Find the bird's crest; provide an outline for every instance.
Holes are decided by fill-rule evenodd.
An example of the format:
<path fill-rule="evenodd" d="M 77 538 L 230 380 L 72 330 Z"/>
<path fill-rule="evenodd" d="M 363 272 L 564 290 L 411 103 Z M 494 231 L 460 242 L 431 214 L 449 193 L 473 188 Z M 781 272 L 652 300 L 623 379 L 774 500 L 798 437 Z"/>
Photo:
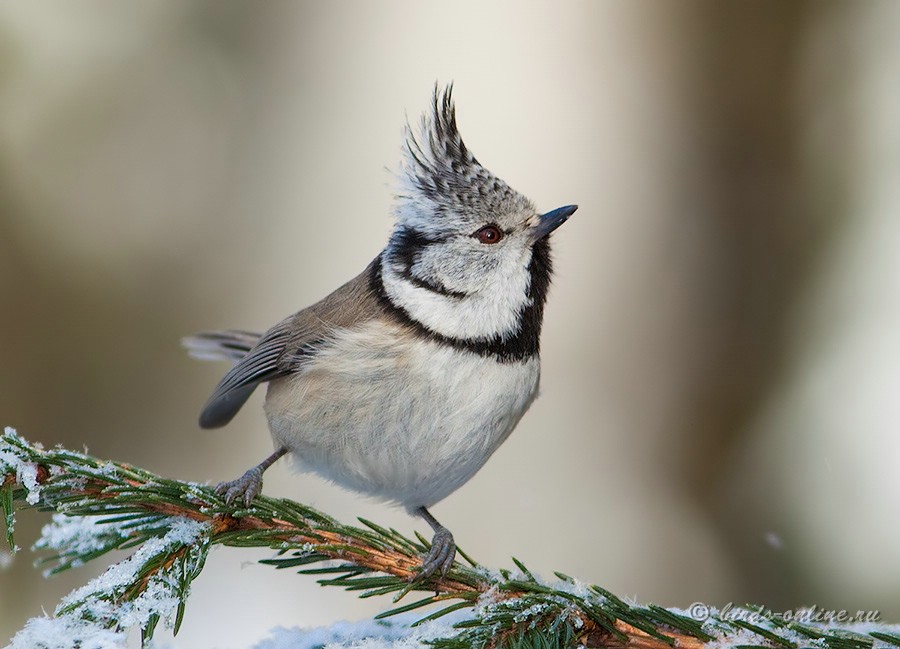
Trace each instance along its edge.
<path fill-rule="evenodd" d="M 429 224 L 439 227 L 441 218 L 450 215 L 464 219 L 480 220 L 490 215 L 530 207 L 530 202 L 481 165 L 464 143 L 458 130 L 451 83 L 442 90 L 436 83 L 431 111 L 422 115 L 417 132 L 408 122 L 405 129 L 403 148 L 404 157 L 400 172 L 400 185 L 396 195 L 397 203 L 396 214 L 400 222 L 429 230 Z"/>

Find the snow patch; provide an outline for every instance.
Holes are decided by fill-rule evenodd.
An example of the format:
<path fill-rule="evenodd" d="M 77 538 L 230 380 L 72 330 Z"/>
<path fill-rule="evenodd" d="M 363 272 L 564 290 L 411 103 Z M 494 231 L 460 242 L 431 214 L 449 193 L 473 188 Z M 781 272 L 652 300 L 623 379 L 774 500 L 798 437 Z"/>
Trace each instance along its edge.
<path fill-rule="evenodd" d="M 423 616 L 406 614 L 383 620 L 364 620 L 356 622 L 342 621 L 329 626 L 307 629 L 278 627 L 272 630 L 270 637 L 255 645 L 253 649 L 423 649 L 430 646 L 427 641 L 438 638 L 455 636 L 460 632 L 452 627 L 453 623 L 465 619 L 464 612 L 455 612 L 444 617 L 415 627 L 410 626 Z"/>
<path fill-rule="evenodd" d="M 151 617 L 157 616 L 171 627 L 180 602 L 178 576 L 165 573 L 155 573 L 149 577 L 144 592 L 131 601 L 119 602 L 120 597 L 138 580 L 141 569 L 156 557 L 170 554 L 181 548 L 195 546 L 208 532 L 210 525 L 185 518 L 176 517 L 152 523 L 169 527 L 163 536 L 146 541 L 131 557 L 111 566 L 102 574 L 63 598 L 55 611 L 55 617 L 32 618 L 14 638 L 8 649 L 60 649 L 78 646 L 94 649 L 118 649 L 126 647 L 128 629 L 146 626 Z M 122 523 L 104 523 L 101 517 L 71 517 L 56 513 L 35 547 L 54 550 L 63 555 L 61 562 L 67 561 L 66 556 L 102 548 L 109 544 L 111 537 L 123 538 L 136 528 Z M 108 623 L 126 631 L 116 632 L 106 628 Z"/>
<path fill-rule="evenodd" d="M 33 544 L 32 550 L 53 550 L 61 555 L 60 563 L 70 567 L 80 567 L 84 562 L 77 555 L 83 556 L 108 546 L 112 543 L 126 538 L 131 531 L 124 528 L 124 524 L 102 523 L 103 516 L 71 516 L 60 513 L 54 513 L 50 522 L 43 527 L 40 538 Z M 44 576 L 48 577 L 55 570 L 49 569 L 44 571 Z M 73 556 L 72 560 L 66 560 L 66 556 Z"/>
<path fill-rule="evenodd" d="M 38 467 L 36 463 L 23 461 L 13 450 L 9 450 L 12 444 L 4 439 L 0 439 L 0 474 L 6 474 L 15 473 L 17 482 L 27 489 L 26 502 L 31 505 L 36 505 L 40 499 L 40 485 L 38 481 Z M 14 429 L 6 426 L 3 437 L 24 442 Z"/>
<path fill-rule="evenodd" d="M 97 619 L 117 620 L 123 627 L 144 626 L 155 613 L 165 620 L 172 619 L 179 603 L 177 582 L 171 575 L 158 573 L 151 576 L 145 591 L 133 601 L 118 603 L 103 598 L 111 593 L 120 594 L 134 583 L 142 567 L 154 557 L 170 553 L 177 548 L 195 543 L 208 529 L 207 524 L 183 518 L 173 518 L 170 522 L 170 528 L 164 536 L 149 540 L 127 559 L 111 566 L 102 574 L 63 598 L 57 608 L 57 614 L 67 615 L 72 614 Z"/>
<path fill-rule="evenodd" d="M 13 637 L 6 649 L 34 649 L 38 646 L 42 649 L 72 649 L 72 647 L 83 647 L 93 649 L 127 649 L 127 635 L 123 632 L 119 632 L 104 628 L 100 625 L 69 616 L 62 616 L 55 618 L 43 617 L 33 618 Z"/>

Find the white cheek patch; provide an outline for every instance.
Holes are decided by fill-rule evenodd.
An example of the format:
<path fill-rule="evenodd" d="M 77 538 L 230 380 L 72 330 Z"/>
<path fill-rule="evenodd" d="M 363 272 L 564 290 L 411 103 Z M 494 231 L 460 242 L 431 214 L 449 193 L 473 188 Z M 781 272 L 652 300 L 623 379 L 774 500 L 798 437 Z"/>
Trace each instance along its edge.
<path fill-rule="evenodd" d="M 484 289 L 486 284 L 491 284 L 500 280 L 499 284 L 506 284 L 502 281 L 504 265 L 517 263 L 514 257 L 509 256 L 510 250 L 485 249 L 480 251 L 471 239 L 467 241 L 451 240 L 444 243 L 426 246 L 417 253 L 411 271 L 414 276 L 430 278 L 451 290 L 466 294 L 476 293 Z M 497 290 L 506 290 L 504 286 Z"/>
<path fill-rule="evenodd" d="M 465 297 L 448 296 L 415 285 L 398 274 L 389 263 L 382 262 L 382 280 L 386 294 L 395 305 L 404 309 L 409 316 L 437 334 L 455 339 L 486 340 L 496 337 L 505 340 L 516 334 L 520 327 L 519 316 L 529 301 L 528 294 L 531 279 L 527 259 L 517 263 L 507 263 L 484 276 L 481 286 L 467 293 Z"/>

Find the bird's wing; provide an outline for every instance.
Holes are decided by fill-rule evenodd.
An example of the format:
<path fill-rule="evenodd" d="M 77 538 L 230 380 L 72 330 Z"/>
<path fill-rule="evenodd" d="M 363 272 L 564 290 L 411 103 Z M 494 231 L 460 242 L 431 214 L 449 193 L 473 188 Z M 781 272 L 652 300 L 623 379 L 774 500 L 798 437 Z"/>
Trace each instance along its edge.
<path fill-rule="evenodd" d="M 236 330 L 214 331 L 200 332 L 182 339 L 182 345 L 187 349 L 190 356 L 199 360 L 208 360 L 212 361 L 229 360 L 238 363 L 259 341 L 263 334 Z"/>
<path fill-rule="evenodd" d="M 377 316 L 380 306 L 370 288 L 370 277 L 372 269 L 372 264 L 364 272 L 317 303 L 293 315 L 276 325 L 256 340 L 254 345 L 247 332 L 210 332 L 186 339 L 185 343 L 195 356 L 232 359 L 238 361 L 224 376 L 205 405 L 200 416 L 200 427 L 215 428 L 226 425 L 235 415 L 260 383 L 286 376 L 299 369 L 315 352 L 315 344 L 327 339 L 335 329 L 348 328 Z"/>

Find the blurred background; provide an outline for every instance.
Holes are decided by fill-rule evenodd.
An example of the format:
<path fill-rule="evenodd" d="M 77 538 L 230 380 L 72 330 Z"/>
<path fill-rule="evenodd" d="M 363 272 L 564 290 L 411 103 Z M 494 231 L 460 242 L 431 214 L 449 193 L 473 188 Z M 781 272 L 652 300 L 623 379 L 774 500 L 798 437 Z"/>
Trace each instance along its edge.
<path fill-rule="evenodd" d="M 480 161 L 544 209 L 577 202 L 581 210 L 554 237 L 557 274 L 546 314 L 542 395 L 511 438 L 472 481 L 433 510 L 467 552 L 488 565 L 509 566 L 512 554 L 545 576 L 558 569 L 626 596 L 670 606 L 755 602 L 779 610 L 814 604 L 824 609 L 880 609 L 885 619 L 900 622 L 900 435 L 900 4 L 893 2 L 495 2 L 419 3 L 16 0 L 0 3 L 0 420 L 27 438 L 137 464 L 175 478 L 214 482 L 235 477 L 272 450 L 258 396 L 223 431 L 198 430 L 198 410 L 227 366 L 192 362 L 178 346 L 181 336 L 207 328 L 263 329 L 357 274 L 380 251 L 391 228 L 390 170 L 398 166 L 402 123 L 427 108 L 435 80 L 455 82 L 460 131 Z M 220 548 L 196 583 L 177 646 L 240 649 L 262 640 L 274 626 L 312 626 L 371 616 L 388 606 L 254 563 L 270 553 Z M 102 568 L 97 565 L 44 581 L 25 550 L 0 575 L 0 642 Z M 348 522 L 359 514 L 409 533 L 423 523 L 278 464 L 266 476 L 267 493 L 304 500 Z M 19 545 L 29 547 L 47 518 L 27 512 L 16 529 Z"/>

